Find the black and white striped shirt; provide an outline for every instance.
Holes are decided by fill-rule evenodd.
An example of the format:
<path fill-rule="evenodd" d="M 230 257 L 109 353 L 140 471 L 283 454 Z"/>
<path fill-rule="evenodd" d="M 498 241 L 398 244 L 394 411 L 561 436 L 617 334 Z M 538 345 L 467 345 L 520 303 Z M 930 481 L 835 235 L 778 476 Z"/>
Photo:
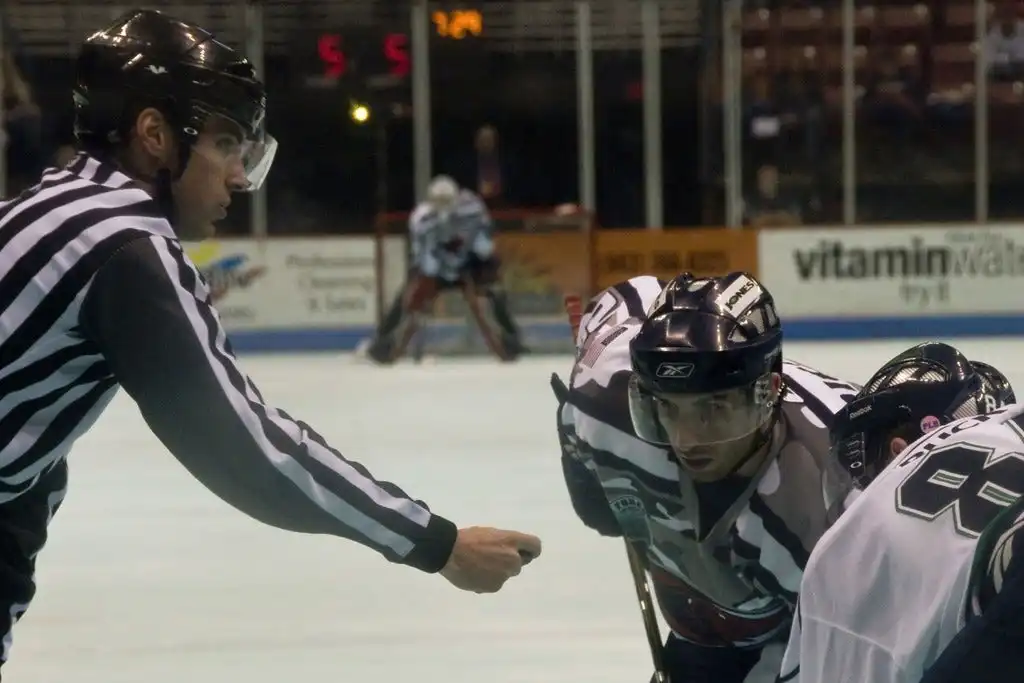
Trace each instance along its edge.
<path fill-rule="evenodd" d="M 152 431 L 197 479 L 228 503 L 258 520 L 283 529 L 347 537 L 375 549 L 391 560 L 435 572 L 446 563 L 456 537 L 456 527 L 390 483 L 375 480 L 363 467 L 340 456 L 311 427 L 265 404 L 257 388 L 238 367 L 204 281 L 151 196 L 113 166 L 82 155 L 64 170 L 49 169 L 37 186 L 0 206 L 0 504 L 18 497 L 68 454 L 75 440 L 90 428 L 121 386 L 133 397 Z"/>

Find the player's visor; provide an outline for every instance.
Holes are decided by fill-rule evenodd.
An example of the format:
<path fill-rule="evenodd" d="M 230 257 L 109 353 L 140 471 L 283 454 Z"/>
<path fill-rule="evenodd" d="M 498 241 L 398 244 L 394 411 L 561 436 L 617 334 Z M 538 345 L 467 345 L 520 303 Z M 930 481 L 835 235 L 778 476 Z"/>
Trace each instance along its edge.
<path fill-rule="evenodd" d="M 752 385 L 716 392 L 685 394 L 657 395 L 646 390 L 634 374 L 629 384 L 629 406 L 634 429 L 640 438 L 651 443 L 671 446 L 680 453 L 697 446 L 709 446 L 738 440 L 748 436 L 762 427 L 771 419 L 773 407 L 771 396 L 771 375 L 762 376 Z"/>
<path fill-rule="evenodd" d="M 866 456 L 863 433 L 856 433 L 841 441 L 833 443 L 822 474 L 822 491 L 829 525 L 836 520 L 853 501 L 862 489 L 854 479 L 845 463 L 850 463 L 862 469 Z"/>

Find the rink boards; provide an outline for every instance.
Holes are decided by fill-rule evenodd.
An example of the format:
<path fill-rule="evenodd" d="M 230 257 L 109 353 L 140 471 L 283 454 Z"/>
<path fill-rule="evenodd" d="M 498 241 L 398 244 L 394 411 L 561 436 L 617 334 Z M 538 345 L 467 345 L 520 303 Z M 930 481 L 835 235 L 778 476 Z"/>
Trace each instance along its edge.
<path fill-rule="evenodd" d="M 1024 335 L 1024 298 L 1018 288 L 1024 273 L 1024 226 L 1012 223 L 978 226 L 965 224 L 839 228 L 743 229 L 596 230 L 592 235 L 546 234 L 498 235 L 504 283 L 528 346 L 538 353 L 565 352 L 572 348 L 561 305 L 563 294 L 592 292 L 633 275 L 651 273 L 667 279 L 684 270 L 705 276 L 743 269 L 760 277 L 776 298 L 788 338 L 822 340 L 886 338 L 913 336 L 939 337 Z M 382 310 L 399 291 L 407 271 L 406 242 L 401 236 L 345 237 L 210 241 L 189 250 L 210 284 L 223 320 L 238 350 L 352 350 L 370 335 Z M 439 302 L 419 342 L 430 351 L 448 355 L 484 353 L 483 345 L 458 295 L 447 295 Z"/>

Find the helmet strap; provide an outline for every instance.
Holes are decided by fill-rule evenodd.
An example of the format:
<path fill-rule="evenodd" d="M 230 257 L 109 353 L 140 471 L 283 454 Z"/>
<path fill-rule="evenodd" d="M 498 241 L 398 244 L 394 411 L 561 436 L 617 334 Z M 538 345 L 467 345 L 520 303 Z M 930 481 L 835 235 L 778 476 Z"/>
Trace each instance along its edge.
<path fill-rule="evenodd" d="M 749 449 L 748 453 L 737 461 L 724 476 L 729 477 L 736 475 L 739 471 L 756 457 L 762 454 L 766 448 L 770 448 L 776 428 L 780 423 L 782 403 L 782 394 L 781 390 L 775 401 L 771 417 L 764 426 L 759 429 L 756 437 Z"/>

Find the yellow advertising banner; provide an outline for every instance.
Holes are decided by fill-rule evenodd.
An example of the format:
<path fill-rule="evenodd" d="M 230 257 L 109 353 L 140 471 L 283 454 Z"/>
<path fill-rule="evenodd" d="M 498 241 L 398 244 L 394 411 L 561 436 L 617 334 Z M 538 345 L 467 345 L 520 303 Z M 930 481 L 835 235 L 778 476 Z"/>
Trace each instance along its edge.
<path fill-rule="evenodd" d="M 598 291 L 635 275 L 653 275 L 663 279 L 669 279 L 683 272 L 690 272 L 697 276 L 714 276 L 740 270 L 757 275 L 758 259 L 758 247 L 757 232 L 753 230 L 716 228 L 689 228 L 685 229 L 650 230 L 644 229 L 597 231 L 594 258 L 595 268 L 595 286 Z"/>
<path fill-rule="evenodd" d="M 563 301 L 565 293 L 589 294 L 591 289 L 592 261 L 590 234 L 578 231 L 559 232 L 499 232 L 496 236 L 496 249 L 501 262 L 501 278 L 512 306 L 518 316 L 524 316 L 538 320 L 564 320 Z M 435 317 L 465 316 L 460 296 L 441 297 L 435 309 Z"/>
<path fill-rule="evenodd" d="M 566 292 L 585 294 L 591 288 L 590 249 L 590 239 L 587 234 L 576 232 L 555 233 L 506 233 L 497 235 L 497 250 L 502 260 L 502 275 L 506 289 L 518 299 L 548 299 L 552 302 L 557 302 L 557 309 L 548 303 L 545 308 L 554 310 L 556 315 L 564 316 L 561 305 L 563 296 Z"/>

